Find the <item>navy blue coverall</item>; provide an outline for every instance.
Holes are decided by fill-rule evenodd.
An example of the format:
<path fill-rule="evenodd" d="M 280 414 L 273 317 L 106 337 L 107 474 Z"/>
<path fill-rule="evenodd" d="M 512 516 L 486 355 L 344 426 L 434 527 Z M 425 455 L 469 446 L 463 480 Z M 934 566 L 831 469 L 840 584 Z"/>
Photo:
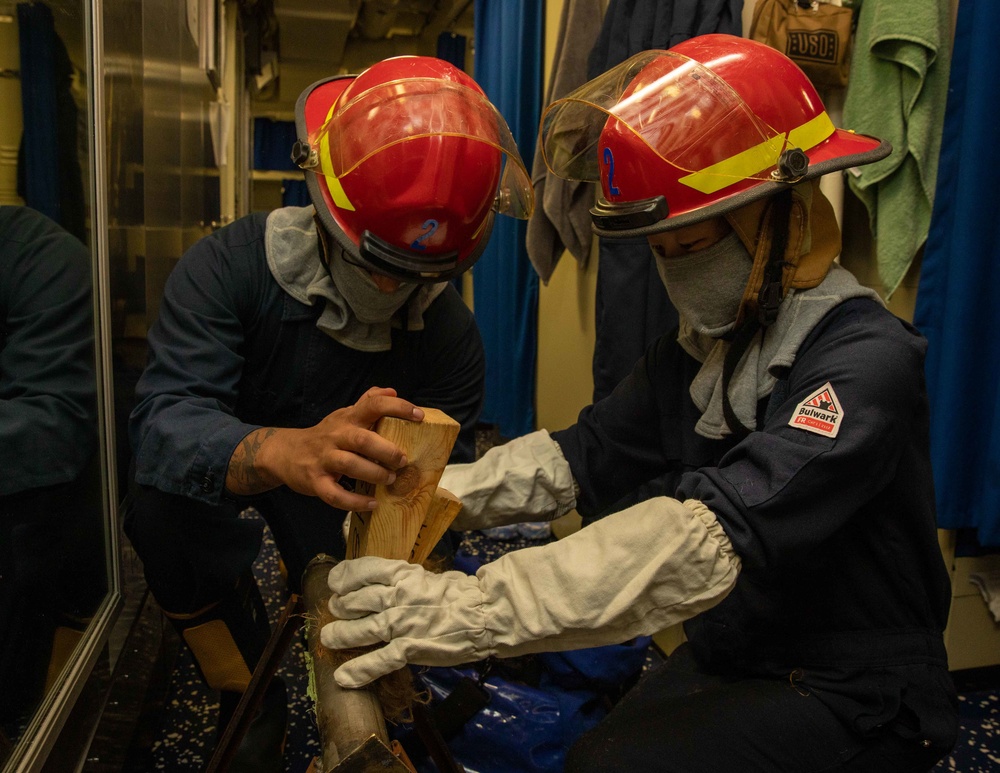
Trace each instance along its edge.
<path fill-rule="evenodd" d="M 83 631 L 106 592 L 105 530 L 98 451 L 97 381 L 90 251 L 82 242 L 44 214 L 26 206 L 0 206 L 0 517 L 0 695 L 0 732 L 16 738 L 42 698 L 56 629 Z"/>
<path fill-rule="evenodd" d="M 136 470 L 125 530 L 143 561 L 146 578 L 159 604 L 171 614 L 193 614 L 223 599 L 249 571 L 259 551 L 262 527 L 257 520 L 238 517 L 250 505 L 266 519 L 287 569 L 290 589 L 298 591 L 307 562 L 319 553 L 342 557 L 345 550 L 342 528 L 345 512 L 283 486 L 255 497 L 233 498 L 224 489 L 229 460 L 240 439 L 261 426 L 309 428 L 337 409 L 352 405 L 372 386 L 390 387 L 415 404 L 442 410 L 462 425 L 451 461 L 472 461 L 475 451 L 474 429 L 481 409 L 485 368 L 481 340 L 472 314 L 453 287 L 447 287 L 424 312 L 423 330 L 393 329 L 391 350 L 365 353 L 343 346 L 315 326 L 323 305 L 306 306 L 287 294 L 269 272 L 264 245 L 266 214 L 251 214 L 203 239 L 190 248 L 168 278 L 157 321 L 149 333 L 149 362 L 139 382 L 129 428 Z M 243 654 L 251 668 L 258 654 L 248 650 Z"/>
<path fill-rule="evenodd" d="M 609 397 L 583 410 L 575 426 L 554 434 L 580 487 L 578 511 L 596 514 L 635 487 L 656 479 L 660 489 L 680 500 L 699 499 L 715 513 L 743 564 L 735 589 L 719 605 L 684 624 L 688 642 L 666 667 L 643 681 L 575 749 L 566 770 L 924 770 L 954 744 L 957 725 L 955 699 L 942 638 L 950 600 L 949 582 L 937 541 L 928 441 L 928 408 L 923 372 L 926 341 L 912 328 L 869 299 L 846 301 L 827 314 L 800 347 L 793 365 L 758 407 L 758 429 L 741 439 L 709 440 L 693 432 L 700 415 L 687 391 L 701 364 L 684 352 L 673 334 L 660 339 Z M 834 438 L 788 424 L 803 402 L 829 384 L 839 405 L 840 429 Z M 850 759 L 860 766 L 840 768 Z"/>

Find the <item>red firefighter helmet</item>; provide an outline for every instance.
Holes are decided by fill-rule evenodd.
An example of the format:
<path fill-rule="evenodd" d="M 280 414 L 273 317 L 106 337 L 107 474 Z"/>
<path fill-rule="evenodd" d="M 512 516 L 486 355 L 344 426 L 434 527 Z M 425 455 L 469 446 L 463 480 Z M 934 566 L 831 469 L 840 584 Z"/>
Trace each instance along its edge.
<path fill-rule="evenodd" d="M 887 141 L 835 128 L 810 80 L 790 59 L 769 46 L 732 35 L 712 34 L 689 39 L 668 50 L 643 51 L 547 107 L 542 121 L 543 153 L 548 169 L 562 178 L 600 182 L 603 196 L 591 211 L 596 233 L 610 237 L 633 237 L 673 229 L 729 212 L 801 181 L 849 167 L 878 161 L 892 151 Z"/>
<path fill-rule="evenodd" d="M 380 61 L 357 76 L 332 77 L 313 84 L 300 95 L 295 109 L 298 139 L 291 157 L 305 172 L 310 194 L 324 228 L 345 249 L 348 259 L 370 270 L 408 282 L 437 282 L 453 278 L 473 265 L 486 246 L 496 212 L 526 219 L 534 206 L 531 181 L 505 121 L 472 78 L 455 66 L 433 57 L 405 56 Z"/>

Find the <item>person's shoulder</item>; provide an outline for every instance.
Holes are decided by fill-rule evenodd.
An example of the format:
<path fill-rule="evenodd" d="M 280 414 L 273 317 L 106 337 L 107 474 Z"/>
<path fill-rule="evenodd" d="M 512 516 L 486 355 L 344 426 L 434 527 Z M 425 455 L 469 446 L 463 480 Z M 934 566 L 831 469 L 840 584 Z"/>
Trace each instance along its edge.
<path fill-rule="evenodd" d="M 67 273 L 60 281 L 76 281 L 79 275 L 90 271 L 90 251 L 79 239 L 47 216 L 29 207 L 23 206 L 2 206 L 0 210 L 0 257 L 6 271 L 16 271 L 28 265 L 36 264 L 50 274 Z M 73 278 L 69 277 L 68 271 L 75 271 Z"/>
<path fill-rule="evenodd" d="M 267 213 L 252 213 L 236 220 L 203 237 L 188 247 L 170 273 L 165 290 L 167 295 L 186 297 L 193 293 L 222 293 L 234 297 L 254 294 L 267 285 L 270 276 L 264 252 L 264 229 Z"/>
<path fill-rule="evenodd" d="M 837 356 L 862 364 L 879 365 L 879 370 L 887 373 L 908 371 L 922 368 L 927 346 L 926 338 L 912 325 L 894 314 L 881 303 L 871 298 L 854 298 L 843 302 L 828 312 L 800 346 L 798 359 L 812 351 L 834 352 Z"/>
<path fill-rule="evenodd" d="M 190 270 L 196 270 L 210 266 L 228 266 L 232 268 L 245 270 L 247 264 L 263 266 L 264 240 L 267 213 L 255 212 L 242 217 L 218 229 L 198 240 L 186 250 L 180 264 Z"/>
<path fill-rule="evenodd" d="M 892 341 L 920 347 L 926 343 L 921 333 L 910 323 L 897 316 L 883 304 L 871 298 L 860 297 L 846 300 L 835 307 L 818 323 L 815 333 L 824 334 L 857 335 L 859 331 L 867 333 L 870 338 L 882 338 Z"/>
<path fill-rule="evenodd" d="M 424 312 L 424 345 L 446 349 L 462 342 L 462 346 L 473 346 L 480 349 L 482 345 L 479 329 L 474 314 L 454 285 L 449 283 L 438 295 Z"/>
<path fill-rule="evenodd" d="M 49 233 L 58 230 L 59 226 L 46 216 L 36 210 L 26 206 L 5 205 L 0 207 L 0 235 L 5 240 L 23 241 L 41 233 Z"/>
<path fill-rule="evenodd" d="M 53 239 L 82 250 L 87 250 L 80 240 L 44 214 L 28 206 L 1 206 L 0 211 L 0 241 L 23 244 L 34 243 L 47 239 Z"/>
<path fill-rule="evenodd" d="M 449 282 L 427 308 L 424 319 L 429 318 L 436 320 L 455 320 L 474 321 L 474 316 L 472 311 L 456 288 Z"/>
<path fill-rule="evenodd" d="M 214 232 L 208 238 L 216 241 L 231 249 L 237 249 L 242 247 L 262 245 L 265 237 L 266 222 L 269 212 L 253 212 L 237 219 Z"/>

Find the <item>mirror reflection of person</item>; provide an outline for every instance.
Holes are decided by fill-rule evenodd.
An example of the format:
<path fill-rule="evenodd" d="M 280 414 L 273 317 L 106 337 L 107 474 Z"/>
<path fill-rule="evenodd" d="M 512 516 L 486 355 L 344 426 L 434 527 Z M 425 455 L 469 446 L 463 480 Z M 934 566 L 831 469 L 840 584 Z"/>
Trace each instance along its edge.
<path fill-rule="evenodd" d="M 665 50 L 643 52 L 549 107 L 543 122 L 543 147 L 553 173 L 601 182 L 602 197 L 591 211 L 596 232 L 607 238 L 647 237 L 661 279 L 680 316 L 679 329 L 659 339 L 608 397 L 583 410 L 573 427 L 532 433 L 488 451 L 478 463 L 448 466 L 440 484 L 464 501 L 456 528 L 471 529 L 556 517 L 572 508 L 593 515 L 656 477 L 670 492 L 613 513 L 552 544 L 512 552 L 467 576 L 369 556 L 342 562 L 329 572 L 331 622 L 321 632 L 323 644 L 335 649 L 370 647 L 338 668 L 334 676 L 343 687 L 358 687 L 407 664 L 450 666 L 475 660 L 618 643 L 684 622 L 687 640 L 569 749 L 565 769 L 574 773 L 617 771 L 929 771 L 957 738 L 957 709 L 943 639 L 950 597 L 948 576 L 937 541 L 924 372 L 925 339 L 835 261 L 841 239 L 832 207 L 818 188 L 821 175 L 876 161 L 891 152 L 887 143 L 835 127 L 805 74 L 778 51 L 739 37 L 707 34 Z"/>
<path fill-rule="evenodd" d="M 353 480 L 387 484 L 404 463 L 403 451 L 370 430 L 382 415 L 420 421 L 418 406 L 441 409 L 462 425 L 452 460 L 472 461 L 484 382 L 484 354 L 473 316 L 450 281 L 468 269 L 483 252 L 498 210 L 525 218 L 530 210 L 530 182 L 503 119 L 468 75 L 439 59 L 402 56 L 375 64 L 360 75 L 324 80 L 309 87 L 298 100 L 296 160 L 305 170 L 313 205 L 247 216 L 196 243 L 182 258 L 168 280 L 157 319 L 149 334 L 150 358 L 138 385 L 130 427 L 136 474 L 125 524 L 154 596 L 190 648 L 208 684 L 222 693 L 219 729 L 224 728 L 268 640 L 268 621 L 251 571 L 261 543 L 262 524 L 238 514 L 251 505 L 269 524 L 293 589 L 297 591 L 307 562 L 319 553 L 344 557 L 342 525 L 347 510 L 371 510 L 370 499 L 352 490 Z M 275 679 L 237 754 L 233 770 L 282 770 L 285 688 Z M 511 176 L 502 179 L 505 151 Z"/>
<path fill-rule="evenodd" d="M 47 217 L 28 207 L 0 206 L 0 695 L 0 719 L 7 733 L 25 721 L 58 671 L 105 591 L 102 510 L 97 463 L 97 416 L 91 257 L 85 245 Z"/>

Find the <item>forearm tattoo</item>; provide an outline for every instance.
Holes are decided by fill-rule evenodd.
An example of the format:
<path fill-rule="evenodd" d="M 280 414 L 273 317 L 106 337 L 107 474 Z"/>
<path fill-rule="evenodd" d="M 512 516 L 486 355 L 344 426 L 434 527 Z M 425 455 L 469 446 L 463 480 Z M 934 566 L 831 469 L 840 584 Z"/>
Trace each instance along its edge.
<path fill-rule="evenodd" d="M 260 493 L 275 487 L 276 482 L 256 468 L 255 464 L 258 452 L 263 444 L 269 437 L 277 432 L 277 428 L 269 427 L 264 427 L 253 432 L 246 436 L 235 449 L 230 461 L 228 472 L 227 486 L 234 494 L 249 495 Z"/>

